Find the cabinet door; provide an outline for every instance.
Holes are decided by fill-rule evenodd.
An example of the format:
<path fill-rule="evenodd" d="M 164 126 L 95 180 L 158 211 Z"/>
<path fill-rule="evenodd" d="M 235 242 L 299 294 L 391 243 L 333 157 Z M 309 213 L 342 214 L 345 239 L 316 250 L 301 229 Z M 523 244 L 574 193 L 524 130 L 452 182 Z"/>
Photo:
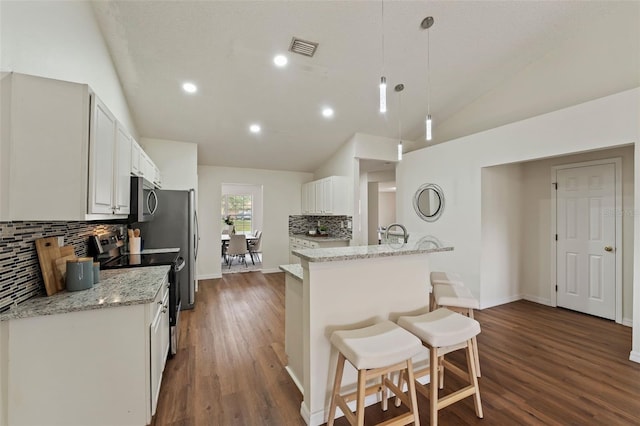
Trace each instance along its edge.
<path fill-rule="evenodd" d="M 315 201 L 314 204 L 315 208 L 314 209 L 314 213 L 324 213 L 324 203 L 323 188 L 322 181 L 321 180 L 317 181 L 314 181 L 314 197 Z"/>
<path fill-rule="evenodd" d="M 140 168 L 141 148 L 139 144 L 132 138 L 131 143 L 131 174 L 135 176 L 140 176 Z"/>
<path fill-rule="evenodd" d="M 333 213 L 333 178 L 326 178 L 321 180 L 321 186 L 322 208 L 322 213 L 329 214 Z"/>
<path fill-rule="evenodd" d="M 114 168 L 114 205 L 116 214 L 129 214 L 130 210 L 130 186 L 131 164 L 131 138 L 126 129 L 118 122 L 116 133 L 116 148 Z"/>
<path fill-rule="evenodd" d="M 90 149 L 88 213 L 99 214 L 114 214 L 114 209 L 113 201 L 114 163 L 116 119 L 95 94 L 92 98 L 92 120 L 90 128 Z"/>

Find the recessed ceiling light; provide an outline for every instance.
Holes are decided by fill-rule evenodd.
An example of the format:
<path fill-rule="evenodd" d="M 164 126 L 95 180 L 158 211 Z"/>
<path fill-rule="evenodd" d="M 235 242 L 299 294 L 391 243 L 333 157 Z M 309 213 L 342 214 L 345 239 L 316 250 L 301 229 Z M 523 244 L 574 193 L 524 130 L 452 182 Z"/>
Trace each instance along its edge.
<path fill-rule="evenodd" d="M 334 114 L 334 112 L 332 108 L 326 107 L 322 109 L 322 115 L 327 118 L 329 118 L 333 116 Z"/>
<path fill-rule="evenodd" d="M 261 129 L 260 125 L 256 124 L 252 124 L 251 126 L 250 124 L 249 130 L 253 133 L 258 133 L 262 130 Z"/>
<path fill-rule="evenodd" d="M 195 84 L 188 82 L 187 82 L 183 84 L 183 90 L 188 93 L 194 93 L 197 91 L 197 87 Z"/>
<path fill-rule="evenodd" d="M 276 55 L 273 60 L 274 64 L 279 67 L 284 67 L 288 62 L 288 60 L 286 56 L 282 55 Z"/>

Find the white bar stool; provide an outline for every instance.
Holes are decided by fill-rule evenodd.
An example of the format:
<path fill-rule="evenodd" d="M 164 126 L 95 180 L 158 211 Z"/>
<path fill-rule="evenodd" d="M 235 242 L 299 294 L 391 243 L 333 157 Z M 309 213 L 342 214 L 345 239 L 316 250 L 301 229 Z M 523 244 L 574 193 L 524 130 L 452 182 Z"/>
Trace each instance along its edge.
<path fill-rule="evenodd" d="M 430 411 L 430 425 L 437 425 L 437 418 L 439 410 L 465 398 L 473 395 L 476 414 L 479 419 L 483 417 L 478 381 L 475 370 L 475 365 L 473 357 L 473 337 L 480 333 L 480 325 L 476 320 L 451 311 L 445 308 L 441 308 L 419 316 L 406 316 L 398 318 L 398 325 L 420 338 L 425 346 L 430 349 L 430 365 L 428 371 L 424 370 L 415 373 L 415 378 L 430 374 L 430 382 L 428 392 L 421 384 L 416 388 L 429 399 Z M 443 368 L 446 364 L 447 369 L 460 377 L 469 381 L 469 385 L 446 396 L 438 398 L 438 373 L 440 356 L 443 360 Z M 467 365 L 467 373 L 444 359 L 444 355 L 466 347 Z M 401 373 L 399 385 L 401 387 L 403 382 Z M 410 383 L 412 379 L 408 376 L 406 380 Z"/>
<path fill-rule="evenodd" d="M 435 301 L 434 297 L 433 286 L 437 284 L 449 285 L 462 286 L 464 287 L 464 283 L 460 275 L 456 273 L 448 272 L 436 271 L 430 272 L 430 282 L 431 286 L 430 301 L 430 310 L 434 310 L 438 308 L 435 305 Z"/>
<path fill-rule="evenodd" d="M 410 411 L 384 422 L 385 425 L 405 425 L 413 422 L 417 426 L 419 422 L 415 382 L 411 358 L 422 350 L 422 344 L 418 338 L 390 321 L 384 321 L 377 324 L 359 329 L 334 331 L 329 339 L 339 352 L 327 426 L 333 426 L 337 406 L 339 406 L 346 418 L 352 426 L 364 426 L 365 396 L 381 391 L 382 409 L 387 410 L 387 389 L 391 390 L 404 404 L 408 406 Z M 340 394 L 345 358 L 358 370 L 357 391 L 346 395 Z M 389 372 L 404 371 L 408 377 L 409 391 L 407 396 L 388 378 Z M 365 386 L 368 379 L 381 377 L 380 385 Z M 354 415 L 347 403 L 356 399 L 356 410 Z"/>
<path fill-rule="evenodd" d="M 432 289 L 432 295 L 434 302 L 432 310 L 440 307 L 444 307 L 467 316 L 474 320 L 474 309 L 479 309 L 479 303 L 468 288 L 463 285 L 455 285 L 436 283 Z M 476 337 L 473 337 L 474 359 L 477 376 L 481 377 L 478 349 Z M 442 389 L 442 376 L 440 379 Z"/>

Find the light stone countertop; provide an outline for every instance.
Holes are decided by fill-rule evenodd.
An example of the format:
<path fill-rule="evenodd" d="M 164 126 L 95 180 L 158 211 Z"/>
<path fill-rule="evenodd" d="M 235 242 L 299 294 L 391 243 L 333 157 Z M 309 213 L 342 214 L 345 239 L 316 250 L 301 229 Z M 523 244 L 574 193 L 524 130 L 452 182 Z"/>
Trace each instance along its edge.
<path fill-rule="evenodd" d="M 312 236 L 305 234 L 290 234 L 291 237 L 293 237 L 316 242 L 324 242 L 347 241 L 351 241 L 351 239 L 346 237 L 322 237 Z"/>
<path fill-rule="evenodd" d="M 303 280 L 303 273 L 302 266 L 299 264 L 290 264 L 286 265 L 280 265 L 279 268 L 281 270 L 295 278 L 301 281 Z"/>
<path fill-rule="evenodd" d="M 160 289 L 170 269 L 169 265 L 159 266 L 105 270 L 100 270 L 101 280 L 90 289 L 72 292 L 63 291 L 50 296 L 35 297 L 0 314 L 0 321 L 23 318 L 66 313 L 70 312 L 99 309 L 129 305 L 146 304 L 152 302 Z"/>
<path fill-rule="evenodd" d="M 372 258 L 442 252 L 453 250 L 453 246 L 446 245 L 434 237 L 423 237 L 413 242 L 403 243 L 391 243 L 379 245 L 359 246 L 354 246 L 331 248 L 304 249 L 291 251 L 293 254 L 301 258 L 310 262 L 325 262 L 354 260 Z"/>

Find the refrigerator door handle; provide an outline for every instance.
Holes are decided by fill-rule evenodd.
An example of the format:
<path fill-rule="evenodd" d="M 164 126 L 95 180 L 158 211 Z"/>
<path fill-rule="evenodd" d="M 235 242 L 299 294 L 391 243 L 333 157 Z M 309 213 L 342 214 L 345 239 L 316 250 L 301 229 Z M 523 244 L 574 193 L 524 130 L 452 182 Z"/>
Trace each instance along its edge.
<path fill-rule="evenodd" d="M 194 242 L 195 254 L 194 258 L 197 259 L 199 247 L 199 229 L 198 216 L 196 211 L 194 209 L 195 227 L 195 235 Z"/>

